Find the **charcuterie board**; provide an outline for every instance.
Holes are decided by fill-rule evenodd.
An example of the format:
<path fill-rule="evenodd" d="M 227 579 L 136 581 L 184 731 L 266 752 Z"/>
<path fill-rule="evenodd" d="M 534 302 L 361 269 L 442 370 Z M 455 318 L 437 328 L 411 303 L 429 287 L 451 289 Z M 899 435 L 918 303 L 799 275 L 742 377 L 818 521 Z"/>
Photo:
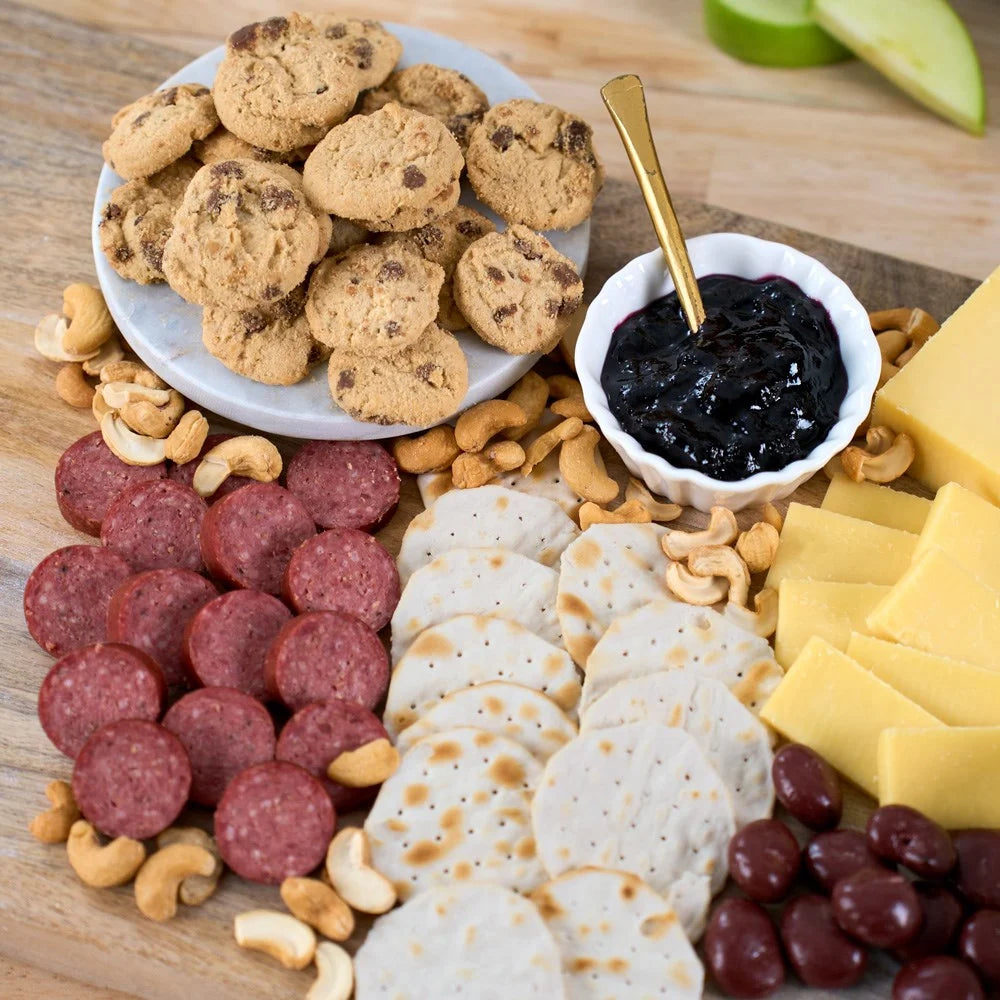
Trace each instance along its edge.
<path fill-rule="evenodd" d="M 66 21 L 8 6 L 0 16 L 3 37 L 19 37 L 21 54 L 9 66 L 6 154 L 8 162 L 35 165 L 14 174 L 0 202 L 6 226 L 8 271 L 0 334 L 0 493 L 4 498 L 0 532 L 5 542 L 0 567 L 0 636 L 3 670 L 0 722 L 4 734 L 0 771 L 4 791 L 0 827 L 3 878 L 0 947 L 5 956 L 84 984 L 65 988 L 66 996 L 108 996 L 97 988 L 150 998 L 178 996 L 226 998 L 303 995 L 310 974 L 285 971 L 263 956 L 239 952 L 232 941 L 232 915 L 255 905 L 276 905 L 277 891 L 227 876 L 222 891 L 200 909 L 186 909 L 176 920 L 158 926 L 137 915 L 129 889 L 97 892 L 78 883 L 59 849 L 40 845 L 27 834 L 26 823 L 43 805 L 42 788 L 51 777 L 67 777 L 70 765 L 44 738 L 35 715 L 36 690 L 49 661 L 25 633 L 20 598 L 28 572 L 48 551 L 81 540 L 59 515 L 52 489 L 52 471 L 63 448 L 92 427 L 91 415 L 60 405 L 52 392 L 50 367 L 31 348 L 31 329 L 69 281 L 90 279 L 93 265 L 86 233 L 92 180 L 98 160 L 98 141 L 110 113 L 132 94 L 154 86 L 184 61 L 179 53 L 138 41 L 114 38 Z M 733 230 L 788 243 L 820 259 L 848 282 L 867 309 L 916 304 L 943 319 L 975 288 L 975 281 L 695 202 L 678 201 L 687 233 Z M 653 237 L 641 200 L 632 182 L 610 181 L 595 208 L 587 288 L 590 296 L 628 259 L 652 246 Z M 395 553 L 406 524 L 422 507 L 413 482 L 407 481 L 397 515 L 378 537 Z M 889 966 L 876 963 L 852 996 L 885 997 Z M 817 506 L 827 483 L 821 478 L 800 488 L 794 499 Z M 823 991 L 806 991 L 791 982 L 779 996 L 826 997 Z M 858 794 L 850 802 L 849 815 L 860 816 L 865 802 Z"/>

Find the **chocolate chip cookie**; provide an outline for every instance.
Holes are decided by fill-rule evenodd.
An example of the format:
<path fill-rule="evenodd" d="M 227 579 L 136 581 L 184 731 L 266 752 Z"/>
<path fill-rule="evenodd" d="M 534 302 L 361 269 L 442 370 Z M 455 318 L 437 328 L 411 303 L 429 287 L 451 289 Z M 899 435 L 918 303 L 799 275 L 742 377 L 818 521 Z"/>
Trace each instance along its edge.
<path fill-rule="evenodd" d="M 314 205 L 341 217 L 358 220 L 368 229 L 382 231 L 414 228 L 414 216 L 431 209 L 435 215 L 445 214 L 457 203 L 459 191 L 458 181 L 464 162 L 460 148 L 448 129 L 436 119 L 393 103 L 369 115 L 357 115 L 332 129 L 307 158 L 303 172 L 306 194 Z M 418 224 L 431 220 L 424 214 Z"/>
<path fill-rule="evenodd" d="M 550 351 L 558 343 L 571 315 L 582 303 L 583 285 L 572 262 L 555 250 L 546 238 L 525 226 L 516 225 L 501 233 L 490 234 L 472 244 L 459 261 L 454 275 L 454 293 L 456 302 L 473 329 L 484 341 L 511 354 L 525 354 Z"/>
<path fill-rule="evenodd" d="M 415 65 L 392 73 L 381 87 L 371 90 L 363 96 L 360 113 L 370 114 L 392 101 L 438 119 L 450 130 L 463 150 L 467 148 L 469 135 L 474 127 L 480 123 L 489 105 L 487 95 L 465 75 L 455 70 L 425 63 Z"/>
<path fill-rule="evenodd" d="M 99 231 L 101 247 L 113 269 L 122 277 L 140 284 L 150 284 L 165 281 L 162 264 L 164 247 L 172 231 L 174 215 L 181 203 L 187 186 L 199 168 L 198 163 L 186 155 L 150 177 L 131 181 L 115 189 L 102 210 Z"/>
<path fill-rule="evenodd" d="M 444 269 L 403 247 L 359 245 L 321 262 L 310 279 L 306 313 L 313 336 L 326 345 L 379 356 L 395 353 L 418 339 L 433 320 L 438 310 L 438 292 L 444 280 Z"/>
<path fill-rule="evenodd" d="M 496 231 L 493 223 L 483 215 L 464 205 L 458 205 L 448 213 L 436 220 L 410 232 L 389 234 L 379 237 L 378 243 L 387 246 L 401 246 L 442 267 L 445 275 L 439 294 L 439 305 L 436 323 L 448 330 L 461 330 L 467 328 L 468 323 L 454 301 L 452 285 L 455 268 L 462 255 L 471 244 L 485 235 Z"/>
<path fill-rule="evenodd" d="M 345 17 L 332 13 L 320 13 L 314 12 L 307 15 L 323 33 L 326 38 L 334 43 L 338 53 L 338 59 L 354 71 L 359 92 L 377 86 L 384 82 L 394 68 L 402 52 L 402 43 L 376 20 Z"/>
<path fill-rule="evenodd" d="M 301 173 L 289 164 L 275 163 L 269 165 L 271 170 L 285 178 L 289 186 L 303 198 L 316 219 L 318 227 L 318 241 L 313 263 L 320 261 L 329 253 L 333 235 L 333 221 L 330 215 L 309 204 L 305 196 Z"/>
<path fill-rule="evenodd" d="M 214 95 L 219 117 L 228 130 L 251 145 L 282 152 L 318 142 L 333 125 L 343 120 L 355 104 L 359 89 L 356 70 L 340 58 L 338 45 L 307 17 L 293 12 L 286 17 L 275 17 L 240 28 L 228 38 L 225 55 L 215 78 Z"/>
<path fill-rule="evenodd" d="M 301 284 L 318 252 L 320 237 L 318 220 L 301 191 L 292 184 L 286 172 L 292 169 L 243 159 L 204 165 L 193 177 L 174 220 L 174 227 L 164 249 L 163 270 L 171 287 L 190 302 L 244 310 L 275 302 Z"/>
<path fill-rule="evenodd" d="M 604 170 L 593 149 L 591 129 L 586 123 L 554 106 L 525 99 L 515 99 L 492 107 L 472 133 L 467 154 L 468 177 L 479 198 L 511 224 L 519 223 L 541 230 L 572 228 L 590 215 L 595 198 L 603 183 Z"/>
<path fill-rule="evenodd" d="M 200 84 L 182 84 L 149 94 L 119 110 L 112 119 L 112 131 L 102 148 L 103 157 L 111 169 L 127 180 L 147 177 L 163 169 L 189 151 L 193 141 L 205 138 L 219 123 L 211 92 Z"/>
<path fill-rule="evenodd" d="M 313 147 L 304 146 L 285 152 L 278 152 L 251 145 L 233 134 L 221 124 L 205 139 L 194 142 L 191 149 L 191 155 L 203 164 L 218 162 L 233 159 L 251 159 L 269 163 L 294 163 L 304 161 Z"/>
<path fill-rule="evenodd" d="M 431 323 L 416 342 L 397 353 L 383 358 L 373 358 L 365 353 L 335 348 L 330 355 L 328 374 L 331 396 L 355 420 L 383 425 L 398 423 L 421 427 L 435 424 L 449 417 L 459 409 L 468 387 L 468 371 L 466 357 L 454 336 Z"/>

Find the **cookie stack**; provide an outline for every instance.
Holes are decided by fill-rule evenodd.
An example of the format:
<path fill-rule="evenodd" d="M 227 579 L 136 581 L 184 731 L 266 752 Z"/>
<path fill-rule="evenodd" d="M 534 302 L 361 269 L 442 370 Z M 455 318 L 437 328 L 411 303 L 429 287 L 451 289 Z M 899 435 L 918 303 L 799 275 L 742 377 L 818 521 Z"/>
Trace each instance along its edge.
<path fill-rule="evenodd" d="M 557 344 L 583 295 L 576 269 L 536 230 L 570 228 L 588 217 L 604 173 L 592 149 L 590 126 L 555 107 L 517 99 L 491 108 L 481 88 L 456 70 L 425 64 L 394 70 L 403 46 L 376 21 L 325 14 L 292 14 L 247 25 L 231 35 L 212 90 L 190 83 L 149 94 L 115 114 L 104 158 L 127 182 L 112 193 L 100 223 L 101 244 L 118 274 L 142 284 L 165 281 L 185 299 L 203 306 L 203 342 L 211 354 L 241 376 L 282 386 L 305 378 L 313 364 L 329 357 L 330 394 L 354 419 L 385 424 L 430 425 L 457 411 L 468 389 L 465 353 L 450 332 L 470 328 L 489 344 L 516 355 L 547 351 Z M 464 170 L 476 195 L 509 225 L 501 234 L 486 216 L 458 203 Z"/>

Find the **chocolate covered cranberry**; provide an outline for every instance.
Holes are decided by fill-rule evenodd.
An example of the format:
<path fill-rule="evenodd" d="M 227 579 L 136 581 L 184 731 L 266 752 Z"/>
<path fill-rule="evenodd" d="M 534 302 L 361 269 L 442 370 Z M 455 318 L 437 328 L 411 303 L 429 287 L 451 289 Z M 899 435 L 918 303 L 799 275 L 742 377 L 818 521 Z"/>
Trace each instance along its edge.
<path fill-rule="evenodd" d="M 944 885 L 928 882 L 917 882 L 912 885 L 919 900 L 923 916 L 921 927 L 915 936 L 894 951 L 894 956 L 902 962 L 949 952 L 962 920 L 963 912 L 962 906 L 955 893 Z"/>
<path fill-rule="evenodd" d="M 861 978 L 867 965 L 867 951 L 863 946 L 843 932 L 834 919 L 832 905 L 828 899 L 818 894 L 810 894 L 795 898 L 785 908 L 781 922 L 781 937 L 789 961 L 802 982 L 809 986 L 833 989 L 851 986 Z"/>
<path fill-rule="evenodd" d="M 915 960 L 903 966 L 896 975 L 892 991 L 892 1000 L 984 1000 L 984 993 L 976 976 L 969 967 L 959 960 L 944 955 Z"/>
<path fill-rule="evenodd" d="M 730 841 L 728 852 L 730 874 L 739 887 L 752 899 L 767 903 L 777 902 L 788 894 L 800 869 L 801 859 L 798 843 L 791 831 L 783 822 L 773 819 L 764 819 L 749 823 L 736 833 Z"/>
<path fill-rule="evenodd" d="M 984 980 L 994 986 L 1000 987 L 1000 910 L 980 910 L 968 919 L 962 928 L 958 946 L 958 955 L 976 969 Z"/>
<path fill-rule="evenodd" d="M 704 937 L 704 953 L 708 969 L 718 985 L 728 996 L 742 998 L 760 998 L 769 996 L 784 982 L 784 966 L 777 934 L 770 918 L 765 910 L 756 903 L 746 899 L 730 898 L 719 904 L 711 915 Z"/>
<path fill-rule="evenodd" d="M 887 805 L 876 810 L 869 819 L 866 830 L 869 845 L 874 853 L 881 858 L 903 865 L 923 878 L 939 878 L 948 874 L 955 865 L 956 853 L 950 836 L 942 827 L 915 809 L 902 805 Z"/>
<path fill-rule="evenodd" d="M 1000 830 L 973 829 L 959 832 L 952 837 L 957 856 L 957 865 L 954 876 L 955 883 L 967 900 L 975 906 L 1000 909 Z"/>
<path fill-rule="evenodd" d="M 833 912 L 838 925 L 853 937 L 866 944 L 880 948 L 894 948 L 903 945 L 914 937 L 921 927 L 922 911 L 917 894 L 909 882 L 900 875 L 884 870 L 862 869 L 836 883 L 832 895 Z"/>
<path fill-rule="evenodd" d="M 818 834 L 809 841 L 804 851 L 804 863 L 809 874 L 826 892 L 831 892 L 838 881 L 864 868 L 884 869 L 883 865 L 870 849 L 864 834 L 854 830 L 842 829 Z"/>
<path fill-rule="evenodd" d="M 795 818 L 814 831 L 835 828 L 841 819 L 843 806 L 841 786 L 836 771 L 812 749 L 804 745 L 792 743 L 782 747 L 775 756 L 772 766 L 772 775 L 777 799 Z"/>

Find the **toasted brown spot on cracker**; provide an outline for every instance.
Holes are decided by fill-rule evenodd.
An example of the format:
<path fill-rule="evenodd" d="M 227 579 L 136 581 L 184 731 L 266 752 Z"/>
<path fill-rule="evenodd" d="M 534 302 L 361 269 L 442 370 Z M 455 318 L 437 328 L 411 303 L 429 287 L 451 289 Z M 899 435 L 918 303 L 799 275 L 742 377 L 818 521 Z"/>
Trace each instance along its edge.
<path fill-rule="evenodd" d="M 428 764 L 435 764 L 455 761 L 461 758 L 462 754 L 462 749 L 460 744 L 452 740 L 440 742 L 436 745 L 432 754 L 428 759 Z"/>
<path fill-rule="evenodd" d="M 424 657 L 439 656 L 449 656 L 455 652 L 455 648 L 449 640 L 440 634 L 430 631 L 426 631 L 417 637 L 410 648 L 410 652 L 416 655 Z"/>
<path fill-rule="evenodd" d="M 522 785 L 525 779 L 525 771 L 522 765 L 513 758 L 506 755 L 500 755 L 490 766 L 487 771 L 488 776 L 499 785 L 509 788 L 516 788 Z"/>
<path fill-rule="evenodd" d="M 418 806 L 429 800 L 430 790 L 426 784 L 414 784 L 407 787 L 404 791 L 404 801 L 405 805 L 412 807 Z"/>

